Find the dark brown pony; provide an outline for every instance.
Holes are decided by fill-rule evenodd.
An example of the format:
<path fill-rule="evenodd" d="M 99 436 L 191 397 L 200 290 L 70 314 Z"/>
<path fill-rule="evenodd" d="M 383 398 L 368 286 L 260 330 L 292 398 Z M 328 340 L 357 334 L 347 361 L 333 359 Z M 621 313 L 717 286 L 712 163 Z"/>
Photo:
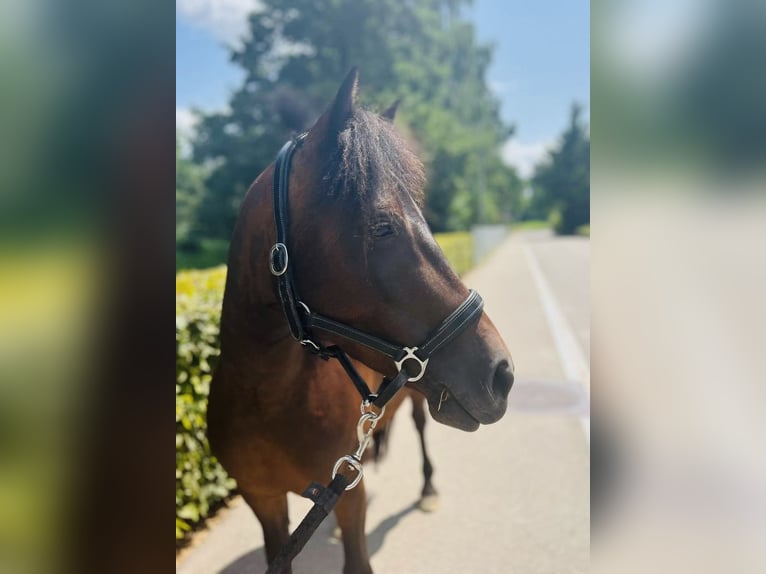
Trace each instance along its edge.
<path fill-rule="evenodd" d="M 390 119 L 356 108 L 357 70 L 348 75 L 332 104 L 314 125 L 293 159 L 290 175 L 290 262 L 303 299 L 312 310 L 402 345 L 415 345 L 467 298 L 468 291 L 450 267 L 429 230 L 421 212 L 424 175 L 422 164 L 395 130 Z M 256 178 L 242 205 L 231 244 L 221 326 L 221 356 L 211 389 L 208 419 L 211 446 L 263 526 L 267 560 L 271 562 L 289 536 L 286 492 L 301 493 L 311 481 L 327 483 L 336 459 L 355 450 L 360 397 L 339 364 L 312 356 L 291 337 L 268 265 L 270 248 L 275 242 L 272 199 L 273 164 Z M 424 378 L 407 386 L 425 396 L 433 419 L 468 432 L 500 419 L 505 412 L 513 375 L 509 353 L 486 313 L 448 346 L 433 355 Z M 365 538 L 366 500 L 364 482 L 344 494 L 335 510 L 343 541 L 346 574 L 371 572 Z M 357 344 L 325 336 L 319 342 L 341 344 L 373 390 L 384 376 L 397 374 L 391 361 Z M 384 421 L 389 419 L 406 396 L 402 392 L 388 405 Z"/>

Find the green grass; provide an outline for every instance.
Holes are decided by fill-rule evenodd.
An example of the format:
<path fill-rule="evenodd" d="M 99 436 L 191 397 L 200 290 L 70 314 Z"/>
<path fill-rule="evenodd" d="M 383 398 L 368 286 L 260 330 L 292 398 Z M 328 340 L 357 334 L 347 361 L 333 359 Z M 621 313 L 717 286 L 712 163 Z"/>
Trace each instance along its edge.
<path fill-rule="evenodd" d="M 547 229 L 551 228 L 551 222 L 544 220 L 529 220 L 516 222 L 510 224 L 510 230 L 513 231 L 530 230 Z"/>
<path fill-rule="evenodd" d="M 590 228 L 589 223 L 585 225 L 579 226 L 576 231 L 576 234 L 580 236 L 590 237 Z"/>

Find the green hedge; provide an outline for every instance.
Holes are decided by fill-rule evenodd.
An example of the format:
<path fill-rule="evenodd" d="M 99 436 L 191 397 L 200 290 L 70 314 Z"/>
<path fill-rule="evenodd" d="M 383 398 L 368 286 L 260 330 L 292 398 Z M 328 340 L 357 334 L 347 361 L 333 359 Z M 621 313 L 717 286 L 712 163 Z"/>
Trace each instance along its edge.
<path fill-rule="evenodd" d="M 533 230 L 546 229 L 550 229 L 552 224 L 548 221 L 542 220 L 526 220 L 512 223 L 509 225 L 511 231 Z"/>
<path fill-rule="evenodd" d="M 226 498 L 236 485 L 211 454 L 206 435 L 206 406 L 212 372 L 219 352 L 219 327 L 221 303 L 226 270 L 223 266 L 205 271 L 191 271 L 178 274 L 176 280 L 176 540 L 183 539 L 192 526 L 207 516 L 212 506 Z"/>
<path fill-rule="evenodd" d="M 206 434 L 206 408 L 210 382 L 219 350 L 219 323 L 226 268 L 222 266 L 206 270 L 179 272 L 176 277 L 176 540 L 182 540 L 194 525 L 206 517 L 215 504 L 225 499 L 236 486 L 210 452 Z M 473 247 L 470 232 L 436 234 L 437 240 L 454 269 L 461 275 L 471 267 Z"/>
<path fill-rule="evenodd" d="M 445 254 L 453 269 L 461 276 L 473 267 L 473 240 L 470 232 L 452 232 L 435 234 L 435 239 Z"/>

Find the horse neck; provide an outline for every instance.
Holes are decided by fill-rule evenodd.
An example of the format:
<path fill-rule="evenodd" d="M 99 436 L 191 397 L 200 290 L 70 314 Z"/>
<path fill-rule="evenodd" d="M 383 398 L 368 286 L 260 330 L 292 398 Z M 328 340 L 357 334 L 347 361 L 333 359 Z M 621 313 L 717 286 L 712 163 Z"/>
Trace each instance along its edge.
<path fill-rule="evenodd" d="M 241 354 L 252 355 L 266 355 L 280 357 L 294 348 L 295 344 L 290 334 L 268 266 L 268 252 L 275 240 L 276 232 L 274 228 L 270 189 L 264 183 L 270 181 L 270 169 L 258 178 L 244 201 L 232 238 L 229 256 L 227 277 L 221 323 L 221 338 L 222 352 L 234 360 Z"/>

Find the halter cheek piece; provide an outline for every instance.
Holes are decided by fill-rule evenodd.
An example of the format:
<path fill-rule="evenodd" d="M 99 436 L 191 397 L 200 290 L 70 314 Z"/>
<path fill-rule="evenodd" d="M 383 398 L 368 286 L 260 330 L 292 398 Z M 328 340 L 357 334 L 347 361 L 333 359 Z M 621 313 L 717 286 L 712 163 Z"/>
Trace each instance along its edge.
<path fill-rule="evenodd" d="M 483 307 L 483 302 L 477 291 L 471 290 L 467 298 L 438 326 L 433 330 L 421 345 L 410 347 L 393 343 L 312 311 L 299 297 L 288 249 L 289 207 L 289 176 L 292 157 L 296 149 L 302 145 L 307 134 L 302 134 L 284 145 L 277 156 L 274 171 L 273 198 L 276 230 L 276 241 L 269 253 L 269 269 L 277 281 L 279 296 L 292 336 L 309 350 L 325 359 L 334 358 L 338 360 L 349 376 L 365 402 L 381 409 L 405 383 L 419 381 L 425 374 L 430 358 L 437 350 L 453 341 L 457 336 L 480 317 Z M 341 337 L 389 357 L 395 365 L 399 373 L 392 379 L 384 378 L 377 394 L 371 392 L 368 386 L 344 351 L 336 345 L 325 347 L 313 340 L 312 333 L 317 330 Z"/>

